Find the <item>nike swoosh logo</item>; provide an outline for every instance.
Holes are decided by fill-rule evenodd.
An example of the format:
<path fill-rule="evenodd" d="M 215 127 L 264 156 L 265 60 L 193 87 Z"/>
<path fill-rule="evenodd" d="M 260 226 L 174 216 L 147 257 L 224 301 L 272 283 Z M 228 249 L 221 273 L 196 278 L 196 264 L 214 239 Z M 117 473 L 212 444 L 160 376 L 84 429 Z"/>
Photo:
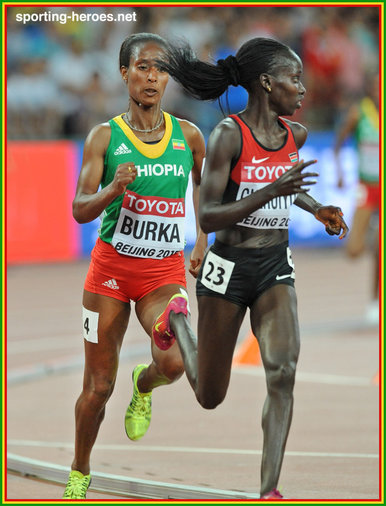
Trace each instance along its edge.
<path fill-rule="evenodd" d="M 156 324 L 155 323 L 154 327 L 156 331 L 161 333 L 162 331 L 161 329 L 160 331 L 160 326 L 161 326 L 163 322 L 160 322 Z M 170 338 L 172 337 L 168 331 L 166 330 L 165 329 L 163 333 L 166 337 Z"/>
<path fill-rule="evenodd" d="M 290 277 L 292 277 L 292 272 L 291 274 L 281 275 L 276 275 L 276 280 L 279 280 L 284 279 Z"/>
<path fill-rule="evenodd" d="M 267 157 L 260 159 L 256 160 L 254 156 L 253 155 L 252 162 L 253 163 L 260 163 L 268 159 L 270 158 L 268 157 Z"/>

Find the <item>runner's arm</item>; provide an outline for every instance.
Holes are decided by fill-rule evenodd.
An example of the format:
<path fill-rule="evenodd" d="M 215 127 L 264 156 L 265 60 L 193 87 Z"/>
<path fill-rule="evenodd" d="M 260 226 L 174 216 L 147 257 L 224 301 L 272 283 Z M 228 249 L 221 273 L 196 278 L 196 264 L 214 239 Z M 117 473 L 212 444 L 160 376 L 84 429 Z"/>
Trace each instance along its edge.
<path fill-rule="evenodd" d="M 98 189 L 102 179 L 104 167 L 104 158 L 110 140 L 111 130 L 109 124 L 102 124 L 93 128 L 86 139 L 84 148 L 82 165 L 77 185 L 75 197 L 73 201 L 73 216 L 78 223 L 86 223 L 96 219 L 111 202 L 125 191 L 126 186 L 134 180 L 136 175 L 135 166 L 131 163 L 122 164 L 118 166 L 116 173 L 112 182 L 100 191 Z"/>
<path fill-rule="evenodd" d="M 199 224 L 198 216 L 198 212 L 200 189 L 202 169 L 205 156 L 205 140 L 200 130 L 193 124 L 189 122 L 180 120 L 180 124 L 185 137 L 192 152 L 194 162 L 191 173 L 192 174 L 193 200 L 193 204 L 196 222 L 196 241 L 190 257 L 190 265 L 189 272 L 195 277 L 196 277 L 204 257 L 206 246 L 207 248 L 207 236 L 202 230 Z"/>
<path fill-rule="evenodd" d="M 307 167 L 315 162 L 315 160 L 305 162 L 301 160 L 276 180 L 263 188 L 252 193 L 244 198 L 234 201 L 223 203 L 223 196 L 229 180 L 232 161 L 236 159 L 240 151 L 241 142 L 239 129 L 232 119 L 225 119 L 214 129 L 209 139 L 204 173 L 201 187 L 199 215 L 201 227 L 208 233 L 227 228 L 237 223 L 262 206 L 277 196 L 306 192 L 308 190 L 304 186 L 312 185 L 315 181 L 308 181 L 307 178 L 319 175 L 312 172 L 301 172 Z"/>

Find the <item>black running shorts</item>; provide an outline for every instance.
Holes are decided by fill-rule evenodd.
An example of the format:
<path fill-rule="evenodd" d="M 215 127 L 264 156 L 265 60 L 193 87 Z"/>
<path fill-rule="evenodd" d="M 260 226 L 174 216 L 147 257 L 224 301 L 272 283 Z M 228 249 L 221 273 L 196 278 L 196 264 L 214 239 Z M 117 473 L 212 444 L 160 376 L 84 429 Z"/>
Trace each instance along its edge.
<path fill-rule="evenodd" d="M 197 279 L 196 290 L 197 297 L 204 295 L 224 298 L 243 307 L 250 306 L 269 288 L 277 284 L 286 284 L 294 287 L 295 271 L 288 242 L 265 248 L 240 248 L 227 245 L 216 240 L 206 254 Z"/>

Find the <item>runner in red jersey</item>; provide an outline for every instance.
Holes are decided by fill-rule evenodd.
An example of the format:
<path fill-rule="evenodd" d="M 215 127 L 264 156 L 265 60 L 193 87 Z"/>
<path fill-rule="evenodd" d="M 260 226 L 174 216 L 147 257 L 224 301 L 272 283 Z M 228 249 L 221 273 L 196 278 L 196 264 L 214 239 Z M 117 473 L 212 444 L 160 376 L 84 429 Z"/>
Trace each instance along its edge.
<path fill-rule="evenodd" d="M 156 324 L 155 340 L 166 348 L 167 335 L 178 341 L 183 355 L 187 376 L 200 404 L 207 409 L 215 408 L 225 398 L 230 378 L 232 359 L 240 327 L 249 306 L 252 331 L 258 340 L 266 376 L 267 396 L 263 409 L 262 423 L 264 438 L 260 492 L 262 499 L 275 500 L 283 498 L 277 487 L 293 410 L 293 391 L 300 344 L 296 294 L 294 286 L 295 270 L 288 244 L 288 226 L 290 205 L 294 204 L 311 213 L 325 225 L 327 233 L 344 238 L 348 230 L 339 207 L 321 205 L 308 194 L 309 186 L 315 183 L 318 173 L 305 171 L 315 160 L 308 161 L 298 160 L 298 149 L 302 147 L 307 137 L 306 127 L 282 117 L 293 115 L 300 106 L 306 91 L 301 81 L 302 61 L 288 46 L 272 39 L 256 38 L 245 43 L 236 54 L 214 64 L 206 63 L 196 59 L 189 47 L 173 47 L 168 53 L 163 67 L 193 96 L 204 101 L 219 98 L 230 85 L 242 85 L 248 91 L 248 103 L 244 110 L 223 120 L 213 131 L 208 141 L 206 164 L 201 186 L 199 213 L 201 227 L 206 232 L 216 232 L 216 240 L 205 256 L 197 281 L 197 290 L 199 314 L 197 341 L 181 316 L 169 308 Z"/>

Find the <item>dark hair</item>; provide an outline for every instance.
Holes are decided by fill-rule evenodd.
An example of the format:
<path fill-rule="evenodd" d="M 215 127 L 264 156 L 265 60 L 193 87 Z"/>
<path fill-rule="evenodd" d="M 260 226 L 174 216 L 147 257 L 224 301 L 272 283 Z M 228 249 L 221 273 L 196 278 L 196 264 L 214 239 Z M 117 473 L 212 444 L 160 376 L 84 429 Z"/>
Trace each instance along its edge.
<path fill-rule="evenodd" d="M 119 68 L 123 67 L 121 66 L 129 67 L 131 57 L 134 49 L 137 45 L 142 44 L 149 42 L 154 42 L 166 49 L 168 45 L 167 41 L 157 34 L 143 32 L 128 36 L 123 42 L 120 49 L 119 58 Z"/>
<path fill-rule="evenodd" d="M 216 64 L 201 61 L 196 57 L 191 48 L 187 43 L 177 46 L 173 45 L 168 47 L 165 54 L 165 61 L 159 63 L 190 95 L 201 100 L 213 100 L 221 96 L 230 85 L 240 85 L 249 91 L 251 83 L 257 80 L 262 73 L 272 73 L 273 69 L 285 58 L 294 58 L 295 54 L 290 47 L 273 39 L 263 38 L 253 38 L 242 45 L 235 56 L 230 55 L 225 59 L 218 60 Z"/>

